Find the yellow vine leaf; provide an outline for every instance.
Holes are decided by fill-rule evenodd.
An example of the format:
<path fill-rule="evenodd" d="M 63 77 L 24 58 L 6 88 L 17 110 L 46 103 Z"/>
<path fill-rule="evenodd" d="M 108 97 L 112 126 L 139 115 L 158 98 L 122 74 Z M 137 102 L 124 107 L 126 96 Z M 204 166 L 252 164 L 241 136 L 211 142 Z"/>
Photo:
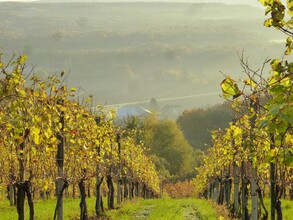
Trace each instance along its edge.
<path fill-rule="evenodd" d="M 50 141 L 52 142 L 50 143 L 55 143 L 57 140 L 58 139 L 54 136 L 53 136 Z"/>
<path fill-rule="evenodd" d="M 264 26 L 269 27 L 271 27 L 273 23 L 273 19 L 271 18 L 270 18 L 266 20 L 265 19 Z"/>
<path fill-rule="evenodd" d="M 244 83 L 247 85 L 254 87 L 256 87 L 256 83 L 250 79 L 246 79 L 248 80 L 244 80 Z"/>
<path fill-rule="evenodd" d="M 259 1 L 263 6 L 267 6 L 270 5 L 268 6 L 272 5 L 274 0 L 259 0 Z"/>
<path fill-rule="evenodd" d="M 20 63 L 22 66 L 25 62 L 27 58 L 27 56 L 25 55 L 21 56 L 20 56 L 17 61 L 19 65 Z"/>
<path fill-rule="evenodd" d="M 33 118 L 34 122 L 41 122 L 41 118 L 37 115 L 36 114 Z"/>
<path fill-rule="evenodd" d="M 281 85 L 287 88 L 291 87 L 291 81 L 289 77 L 284 77 L 286 78 L 283 78 L 280 82 Z"/>
<path fill-rule="evenodd" d="M 235 127 L 233 135 L 233 138 L 240 137 L 241 134 L 242 136 L 242 132 L 243 132 L 241 128 L 237 127 Z"/>
<path fill-rule="evenodd" d="M 225 98 L 229 98 L 229 97 L 233 96 L 233 98 L 236 98 L 241 95 L 241 93 L 239 89 L 237 84 L 236 84 L 234 80 L 233 80 L 229 77 L 228 77 L 221 82 L 221 86 L 223 94 L 223 95 Z"/>
<path fill-rule="evenodd" d="M 26 97 L 26 93 L 25 90 L 21 89 L 20 91 L 19 89 L 19 96 L 23 98 Z"/>
<path fill-rule="evenodd" d="M 39 145 L 40 143 L 40 128 L 35 127 L 34 125 L 31 129 L 31 135 L 33 140 L 35 144 Z"/>
<path fill-rule="evenodd" d="M 288 14 L 291 16 L 293 16 L 293 0 L 287 0 L 287 2 Z"/>

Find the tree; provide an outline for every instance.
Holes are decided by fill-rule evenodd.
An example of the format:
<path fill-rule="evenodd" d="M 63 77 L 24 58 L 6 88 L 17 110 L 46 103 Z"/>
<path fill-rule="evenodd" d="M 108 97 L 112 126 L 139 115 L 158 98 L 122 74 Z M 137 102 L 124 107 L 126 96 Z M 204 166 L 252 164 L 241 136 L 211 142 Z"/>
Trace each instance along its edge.
<path fill-rule="evenodd" d="M 156 113 L 160 112 L 159 111 L 159 105 L 156 99 L 155 98 L 151 98 L 150 102 L 149 106 L 150 105 L 149 107 L 151 112 Z"/>
<path fill-rule="evenodd" d="M 183 133 L 188 142 L 193 148 L 203 150 L 207 150 L 207 147 L 210 146 L 212 140 L 210 132 L 216 129 L 221 129 L 223 130 L 229 126 L 229 123 L 232 119 L 232 110 L 228 103 L 220 104 L 205 109 L 201 108 L 186 110 L 178 117 L 177 122 Z"/>
<path fill-rule="evenodd" d="M 150 153 L 157 156 L 156 162 L 159 162 L 158 166 L 165 167 L 173 178 L 182 178 L 186 177 L 192 173 L 196 162 L 194 157 L 194 151 L 192 147 L 188 144 L 182 133 L 175 122 L 170 120 L 164 120 L 160 121 L 155 117 L 148 117 L 144 122 L 143 132 L 143 136 L 145 144 L 149 149 Z"/>

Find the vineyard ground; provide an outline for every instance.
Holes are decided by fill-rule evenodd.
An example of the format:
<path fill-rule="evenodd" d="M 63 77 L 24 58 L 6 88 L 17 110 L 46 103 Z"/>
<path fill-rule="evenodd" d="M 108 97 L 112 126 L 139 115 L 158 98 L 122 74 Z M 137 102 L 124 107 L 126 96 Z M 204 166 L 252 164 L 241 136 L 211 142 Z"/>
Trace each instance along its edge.
<path fill-rule="evenodd" d="M 189 220 L 206 219 L 208 220 L 217 219 L 215 210 L 212 207 L 207 201 L 198 199 L 150 199 L 146 200 L 140 199 L 134 199 L 131 201 L 125 201 L 121 207 L 110 211 L 106 211 L 105 215 L 105 219 L 118 220 L 128 219 L 126 220 L 135 219 L 165 219 L 180 220 L 184 219 Z M 48 220 L 53 218 L 54 210 L 56 202 L 55 200 L 48 200 L 44 201 L 40 200 L 35 202 L 35 220 Z M 64 220 L 79 219 L 79 199 L 64 199 Z M 17 215 L 16 208 L 10 206 L 8 200 L 0 200 L 0 206 L 1 220 L 12 220 L 17 219 Z M 95 198 L 88 198 L 87 201 L 89 213 L 90 217 L 94 215 Z M 28 210 L 27 204 L 25 209 Z M 28 212 L 27 215 L 28 220 Z"/>
<path fill-rule="evenodd" d="M 124 203 L 120 209 L 113 210 L 108 212 L 107 215 L 112 219 L 122 219 L 149 219 L 154 220 L 158 219 L 175 220 L 193 220 L 206 219 L 208 220 L 217 219 L 217 215 L 216 212 L 208 202 L 204 200 L 196 199 L 190 199 L 187 198 L 183 199 L 157 199 L 143 200 L 131 201 Z"/>
<path fill-rule="evenodd" d="M 209 220 L 215 220 L 219 218 L 219 216 L 225 216 L 226 213 L 224 212 L 222 207 L 218 207 L 205 200 L 190 198 L 183 199 L 151 199 L 145 200 L 141 199 L 123 202 L 122 206 L 116 209 L 106 211 L 105 215 L 105 219 L 116 220 L 146 219 L 155 220 L 159 219 L 162 220 L 202 220 L 200 219 Z M 48 220 L 53 218 L 54 210 L 56 202 L 55 200 L 48 200 L 44 201 L 40 200 L 35 202 L 35 220 Z M 64 199 L 64 220 L 77 220 L 79 215 L 79 199 Z M 0 200 L 0 220 L 12 220 L 17 219 L 17 215 L 16 208 L 10 206 L 8 200 Z M 283 213 L 283 219 L 288 220 L 292 219 L 293 213 L 293 201 L 284 200 L 282 201 Z M 90 216 L 94 216 L 95 198 L 88 198 L 87 201 L 89 213 Z M 269 201 L 266 199 L 267 207 L 269 207 Z M 27 215 L 28 220 L 28 212 Z"/>

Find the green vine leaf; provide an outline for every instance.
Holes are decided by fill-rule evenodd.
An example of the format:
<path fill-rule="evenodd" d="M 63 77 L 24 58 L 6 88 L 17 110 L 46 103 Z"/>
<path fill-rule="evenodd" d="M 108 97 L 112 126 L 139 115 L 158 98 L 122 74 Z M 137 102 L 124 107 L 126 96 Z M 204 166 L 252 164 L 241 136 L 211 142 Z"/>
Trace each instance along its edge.
<path fill-rule="evenodd" d="M 239 89 L 238 85 L 236 84 L 234 80 L 233 80 L 229 77 L 228 77 L 221 82 L 221 87 L 223 94 L 224 97 L 226 98 L 230 98 L 232 96 L 233 98 L 237 98 L 238 97 L 242 94 L 240 90 Z"/>

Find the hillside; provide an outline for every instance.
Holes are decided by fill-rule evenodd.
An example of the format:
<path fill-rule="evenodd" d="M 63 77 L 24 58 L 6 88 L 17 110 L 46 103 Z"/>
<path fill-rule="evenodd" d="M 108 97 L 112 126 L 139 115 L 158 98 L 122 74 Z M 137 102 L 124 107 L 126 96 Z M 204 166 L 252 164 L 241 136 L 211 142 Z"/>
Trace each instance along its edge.
<path fill-rule="evenodd" d="M 29 55 L 29 63 L 35 67 L 35 73 L 43 77 L 53 73 L 58 73 L 64 70 L 70 72 L 68 84 L 80 88 L 79 92 L 82 98 L 85 94 L 93 94 L 97 103 L 113 104 L 144 100 L 149 100 L 153 97 L 160 99 L 198 94 L 212 93 L 219 92 L 219 82 L 224 78 L 220 71 L 226 74 L 232 74 L 236 78 L 240 77 L 242 71 L 238 61 L 237 53 L 243 50 L 253 60 L 250 64 L 261 63 L 268 55 L 268 51 L 274 51 L 277 56 L 281 55 L 281 46 L 270 41 L 281 38 L 274 31 L 266 29 L 262 26 L 263 20 L 263 10 L 254 7 L 241 5 L 174 3 L 63 3 L 56 4 L 36 3 L 0 3 L 1 9 L 0 20 L 0 44 L 8 60 L 10 52 L 23 53 Z M 205 96 L 164 102 L 158 104 L 180 104 L 184 108 L 199 107 L 221 102 L 218 95 Z"/>

